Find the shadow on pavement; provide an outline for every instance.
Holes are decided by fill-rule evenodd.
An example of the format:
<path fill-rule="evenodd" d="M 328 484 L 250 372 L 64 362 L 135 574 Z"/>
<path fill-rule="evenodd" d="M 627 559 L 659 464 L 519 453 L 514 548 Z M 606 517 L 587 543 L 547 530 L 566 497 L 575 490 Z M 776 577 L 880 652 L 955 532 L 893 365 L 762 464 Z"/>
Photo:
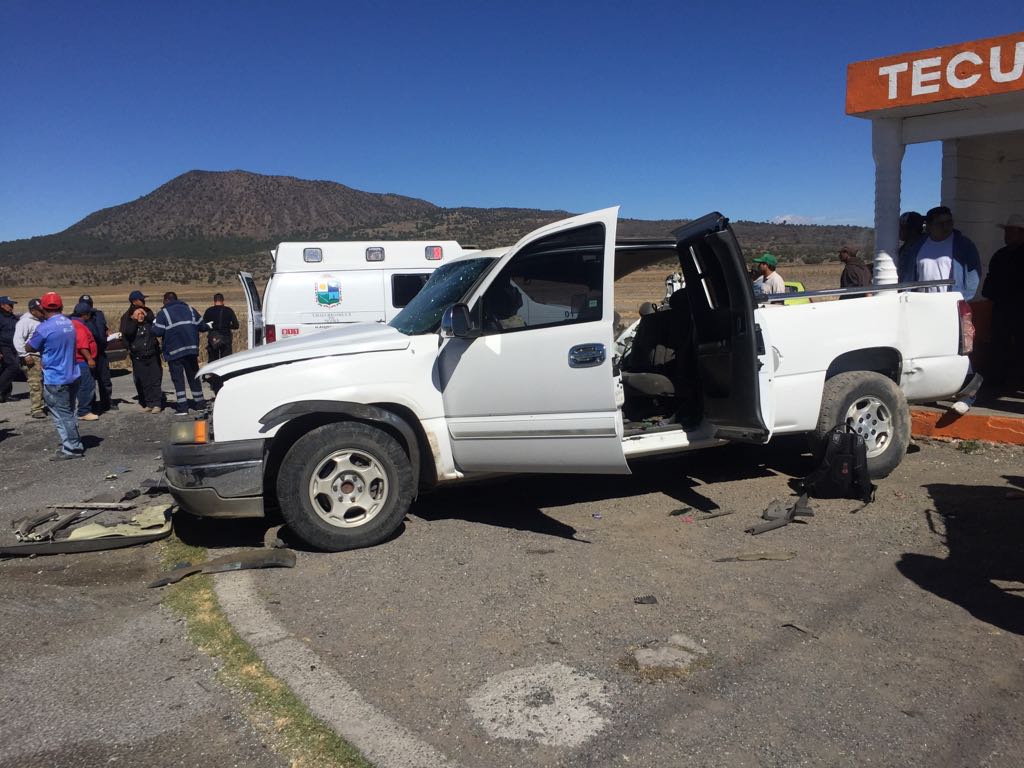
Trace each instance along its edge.
<path fill-rule="evenodd" d="M 20 433 L 13 428 L 4 426 L 0 426 L 0 443 L 9 438 L 18 436 Z"/>
<path fill-rule="evenodd" d="M 735 445 L 660 458 L 637 460 L 631 463 L 632 475 L 522 475 L 440 490 L 423 496 L 414 504 L 411 514 L 427 520 L 456 519 L 580 541 L 575 529 L 545 514 L 542 509 L 546 508 L 661 493 L 702 512 L 715 512 L 720 506 L 698 489 L 703 485 L 751 479 L 773 477 L 778 473 L 791 476 L 808 474 L 813 468 L 814 460 L 806 450 L 806 439 L 783 438 L 768 446 L 749 446 Z"/>
<path fill-rule="evenodd" d="M 1024 499 L 1007 497 L 1008 487 L 932 484 L 926 486 L 937 509 L 927 512 L 929 525 L 935 530 L 939 521 L 944 523 L 948 554 L 945 559 L 907 552 L 896 565 L 901 573 L 928 591 L 960 606 L 979 619 L 1008 632 L 1024 635 L 1024 596 L 996 585 L 993 581 L 1024 581 L 1024 559 L 1020 556 L 1024 542 Z M 1007 476 L 1007 482 L 1014 488 L 1024 487 L 1024 478 Z"/>
<path fill-rule="evenodd" d="M 411 515 L 428 521 L 447 520 L 459 520 L 548 535 L 589 544 L 583 539 L 575 538 L 578 530 L 547 515 L 542 511 L 530 492 L 519 489 L 514 481 L 503 480 L 499 482 L 482 483 L 470 488 L 455 489 L 422 496 L 409 511 Z M 536 476 L 517 478 L 524 484 L 531 483 Z"/>
<path fill-rule="evenodd" d="M 220 520 L 198 517 L 179 510 L 174 516 L 174 529 L 179 539 L 186 544 L 211 549 L 242 547 L 263 547 L 267 531 L 279 524 L 266 519 L 226 519 Z"/>

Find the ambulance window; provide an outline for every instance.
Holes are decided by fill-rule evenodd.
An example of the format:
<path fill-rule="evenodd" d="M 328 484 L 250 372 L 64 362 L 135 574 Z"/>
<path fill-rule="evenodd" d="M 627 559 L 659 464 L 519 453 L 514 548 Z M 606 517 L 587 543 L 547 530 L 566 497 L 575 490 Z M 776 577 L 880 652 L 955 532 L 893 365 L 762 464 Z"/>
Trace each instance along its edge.
<path fill-rule="evenodd" d="M 416 296 L 430 277 L 430 272 L 420 274 L 401 274 L 392 276 L 392 305 L 396 308 L 403 308 Z"/>

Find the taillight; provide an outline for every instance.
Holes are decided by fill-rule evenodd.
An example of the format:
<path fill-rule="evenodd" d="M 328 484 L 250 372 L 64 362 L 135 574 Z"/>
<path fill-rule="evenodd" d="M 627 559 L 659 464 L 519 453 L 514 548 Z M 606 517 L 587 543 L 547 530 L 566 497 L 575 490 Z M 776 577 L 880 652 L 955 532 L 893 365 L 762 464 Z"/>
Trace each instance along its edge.
<path fill-rule="evenodd" d="M 968 302 L 963 299 L 958 302 L 958 307 L 960 330 L 959 355 L 968 355 L 973 352 L 975 333 L 976 333 L 972 315 L 972 311 Z"/>
<path fill-rule="evenodd" d="M 276 326 L 273 324 L 265 324 L 265 330 L 264 337 L 265 343 L 271 343 L 276 341 Z"/>

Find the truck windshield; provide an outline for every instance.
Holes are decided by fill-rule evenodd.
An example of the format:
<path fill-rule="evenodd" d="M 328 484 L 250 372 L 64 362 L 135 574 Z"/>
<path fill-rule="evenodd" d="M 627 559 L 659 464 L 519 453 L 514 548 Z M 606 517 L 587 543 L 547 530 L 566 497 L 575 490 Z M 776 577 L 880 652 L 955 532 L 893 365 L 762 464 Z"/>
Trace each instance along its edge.
<path fill-rule="evenodd" d="M 419 335 L 433 333 L 438 330 L 444 311 L 464 297 L 468 291 L 495 260 L 491 257 L 456 261 L 439 267 L 431 276 L 422 289 L 388 325 L 406 335 Z"/>

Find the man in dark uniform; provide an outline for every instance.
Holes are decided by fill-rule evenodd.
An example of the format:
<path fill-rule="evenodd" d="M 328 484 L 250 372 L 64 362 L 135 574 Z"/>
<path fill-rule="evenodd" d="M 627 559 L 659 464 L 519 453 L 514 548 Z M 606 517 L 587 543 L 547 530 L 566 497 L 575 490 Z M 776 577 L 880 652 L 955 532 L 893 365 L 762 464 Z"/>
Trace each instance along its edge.
<path fill-rule="evenodd" d="M 16 302 L 7 296 L 0 296 L 0 403 L 6 402 L 11 395 L 14 377 L 20 373 L 20 359 L 14 345 L 14 335 L 18 317 L 13 312 Z"/>
<path fill-rule="evenodd" d="M 107 351 L 107 339 L 109 332 L 104 313 L 94 307 L 92 297 L 87 294 L 79 297 L 79 303 L 87 304 L 92 310 L 92 314 L 85 323 L 95 339 L 97 346 L 97 352 L 93 374 L 99 386 L 99 396 L 98 411 L 102 413 L 109 410 L 117 410 L 117 406 L 112 399 L 112 382 Z"/>
<path fill-rule="evenodd" d="M 213 361 L 232 354 L 232 331 L 239 329 L 239 323 L 233 309 L 224 305 L 224 296 L 220 293 L 216 293 L 213 297 L 214 304 L 206 310 L 203 316 L 203 320 L 210 328 L 207 338 L 208 361 Z"/>

